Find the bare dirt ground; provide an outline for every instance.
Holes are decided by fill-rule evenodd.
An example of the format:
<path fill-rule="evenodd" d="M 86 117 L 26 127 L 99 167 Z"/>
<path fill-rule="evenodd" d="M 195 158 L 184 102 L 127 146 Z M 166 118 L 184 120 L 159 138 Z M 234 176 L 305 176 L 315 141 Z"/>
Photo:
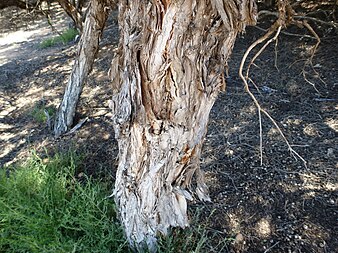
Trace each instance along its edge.
<path fill-rule="evenodd" d="M 290 28 L 286 32 L 299 35 L 280 34 L 277 46 L 271 45 L 257 61 L 252 70 L 252 78 L 259 89 L 251 88 L 256 97 L 275 119 L 295 150 L 306 160 L 307 166 L 289 152 L 285 143 L 271 122 L 263 116 L 263 166 L 260 165 L 259 144 L 259 123 L 256 108 L 244 89 L 237 72 L 242 55 L 251 42 L 264 33 L 259 28 L 248 28 L 246 34 L 239 38 L 229 65 L 230 69 L 227 91 L 221 94 L 212 111 L 205 143 L 202 162 L 210 188 L 212 203 L 191 203 L 191 210 L 201 212 L 199 223 L 204 223 L 213 239 L 207 243 L 208 252 L 338 252 L 338 179 L 337 175 L 338 163 L 338 89 L 337 32 L 333 27 L 313 25 L 322 39 L 313 61 L 314 70 L 304 65 L 316 40 L 302 36 L 308 31 L 298 28 Z M 117 148 L 113 138 L 113 129 L 107 102 L 111 95 L 107 73 L 112 58 L 115 52 L 118 39 L 118 31 L 115 12 L 111 18 L 101 42 L 101 47 L 91 75 L 82 95 L 78 111 L 77 120 L 89 116 L 89 120 L 79 131 L 56 140 L 47 125 L 36 121 L 32 115 L 34 108 L 44 105 L 57 107 L 69 74 L 76 49 L 75 43 L 43 49 L 38 46 L 42 40 L 53 35 L 50 27 L 43 16 L 34 15 L 13 8 L 0 11 L 0 166 L 8 166 L 28 156 L 33 148 L 42 154 L 46 149 L 49 153 L 74 148 L 86 156 L 82 170 L 95 176 L 114 176 Z M 51 14 L 55 27 L 60 31 L 67 28 L 69 21 L 58 9 Z M 222 249 L 216 245 L 225 238 L 229 238 L 229 243 Z M 265 29 L 269 22 L 268 18 L 258 26 Z M 304 70 L 308 80 L 316 85 L 316 89 L 303 78 Z"/>

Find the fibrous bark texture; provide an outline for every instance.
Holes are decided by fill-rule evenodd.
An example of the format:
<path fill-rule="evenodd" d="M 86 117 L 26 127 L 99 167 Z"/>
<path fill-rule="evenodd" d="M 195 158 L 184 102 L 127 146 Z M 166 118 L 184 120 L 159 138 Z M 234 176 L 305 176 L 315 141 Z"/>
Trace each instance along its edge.
<path fill-rule="evenodd" d="M 82 35 L 78 45 L 78 54 L 75 60 L 70 77 L 69 78 L 62 101 L 57 112 L 54 127 L 54 133 L 56 137 L 60 136 L 69 130 L 73 123 L 73 119 L 76 111 L 76 107 L 85 81 L 92 68 L 95 57 L 99 47 L 99 40 L 107 18 L 110 4 L 110 1 L 106 0 L 92 0 L 87 15 Z"/>
<path fill-rule="evenodd" d="M 121 0 L 119 4 L 119 22 L 121 31 L 118 57 L 113 60 L 111 73 L 114 94 L 111 104 L 115 126 L 115 134 L 119 144 L 119 162 L 114 193 L 115 198 L 128 240 L 137 250 L 146 246 L 154 252 L 158 233 L 166 234 L 170 227 L 188 227 L 187 200 L 192 199 L 195 191 L 201 200 L 209 200 L 208 192 L 199 163 L 203 139 L 206 133 L 209 113 L 220 90 L 225 89 L 224 71 L 238 32 L 243 31 L 246 25 L 255 23 L 256 9 L 253 0 L 144 0 Z"/>
<path fill-rule="evenodd" d="M 79 8 L 75 2 L 76 1 L 62 0 L 57 0 L 58 2 L 71 19 L 73 20 L 75 25 L 78 29 L 78 30 L 82 32 L 82 24 L 81 9 L 79 9 L 83 6 L 79 6 Z"/>

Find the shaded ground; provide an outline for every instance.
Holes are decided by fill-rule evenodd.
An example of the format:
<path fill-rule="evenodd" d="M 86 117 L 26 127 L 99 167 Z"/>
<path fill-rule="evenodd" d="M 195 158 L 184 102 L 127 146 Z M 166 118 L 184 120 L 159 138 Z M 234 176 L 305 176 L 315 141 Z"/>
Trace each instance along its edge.
<path fill-rule="evenodd" d="M 263 166 L 260 165 L 259 146 L 259 123 L 256 108 L 244 90 L 236 72 L 244 51 L 253 40 L 263 33 L 256 28 L 249 28 L 246 35 L 238 39 L 230 65 L 227 92 L 220 95 L 212 111 L 201 164 L 205 170 L 213 202 L 208 204 L 192 203 L 191 209 L 201 212 L 201 223 L 205 222 L 209 233 L 214 237 L 207 252 L 338 252 L 337 170 L 338 166 L 338 115 L 337 48 L 338 38 L 335 31 L 326 27 L 315 27 L 322 38 L 322 42 L 313 60 L 314 70 L 306 66 L 307 78 L 316 85 L 318 92 L 303 77 L 304 64 L 315 41 L 304 37 L 281 34 L 277 48 L 277 61 L 274 46 L 268 47 L 252 69 L 252 78 L 259 88 L 251 87 L 257 98 L 276 120 L 295 150 L 307 161 L 307 168 L 300 160 L 293 157 L 276 129 L 268 119 L 263 118 Z M 7 166 L 27 156 L 32 149 L 53 151 L 73 147 L 86 155 L 86 161 L 83 165 L 83 170 L 97 176 L 114 174 L 117 146 L 113 140 L 113 131 L 107 102 L 111 95 L 107 73 L 118 39 L 116 13 L 112 16 L 101 43 L 101 48 L 91 76 L 81 98 L 77 120 L 89 116 L 89 120 L 77 133 L 55 140 L 46 124 L 37 121 L 32 115 L 34 108 L 41 106 L 58 106 L 75 54 L 75 44 L 61 45 L 45 49 L 39 48 L 39 43 L 45 38 L 52 35 L 51 29 L 43 17 L 24 15 L 14 8 L 1 11 L 0 16 L 0 166 Z M 53 12 L 52 19 L 59 30 L 67 28 L 69 21 L 58 11 Z M 222 249 L 216 247 L 217 241 L 229 237 L 229 244 Z M 306 34 L 304 30 L 292 28 L 287 31 L 296 34 Z M 259 27 L 268 27 L 263 22 Z"/>

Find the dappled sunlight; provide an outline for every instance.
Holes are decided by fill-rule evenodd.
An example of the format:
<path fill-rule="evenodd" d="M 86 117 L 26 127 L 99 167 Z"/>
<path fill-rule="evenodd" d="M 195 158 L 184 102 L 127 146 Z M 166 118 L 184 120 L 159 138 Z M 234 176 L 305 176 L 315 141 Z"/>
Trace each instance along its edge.
<path fill-rule="evenodd" d="M 16 43 L 18 43 L 27 42 L 32 40 L 32 36 L 38 34 L 42 34 L 40 33 L 45 32 L 45 29 L 37 29 L 39 30 L 23 31 L 21 30 L 2 35 L 0 38 L 0 46 L 11 46 Z M 5 51 L 1 51 L 2 54 Z"/>
<path fill-rule="evenodd" d="M 304 189 L 309 190 L 325 191 L 330 192 L 338 191 L 338 182 L 331 182 L 325 179 L 325 176 L 319 176 L 312 173 L 301 173 L 300 176 L 303 181 L 303 185 L 302 185 Z"/>
<path fill-rule="evenodd" d="M 11 113 L 18 109 L 18 107 L 16 106 L 12 106 L 10 105 L 6 107 L 4 105 L 0 113 L 0 119 L 5 117 L 9 115 Z"/>
<path fill-rule="evenodd" d="M 84 94 L 83 98 L 84 97 L 87 97 L 91 99 L 92 98 L 98 94 L 99 92 L 103 92 L 103 87 L 97 86 L 93 88 L 91 88 L 88 92 L 88 94 Z"/>
<path fill-rule="evenodd" d="M 313 43 L 307 44 L 305 43 L 300 46 L 299 47 L 299 48 L 301 51 L 300 55 L 304 57 L 304 58 L 308 58 L 310 54 L 311 55 L 312 54 L 314 46 L 315 46 L 315 43 Z"/>
<path fill-rule="evenodd" d="M 299 74 L 302 66 L 296 62 L 298 56 L 307 56 L 311 45 L 296 46 L 305 42 L 292 37 L 282 37 L 276 49 L 278 54 L 278 71 L 273 65 L 274 55 L 273 48 L 259 62 L 252 76 L 258 88 L 251 87 L 258 100 L 276 121 L 294 149 L 306 160 L 307 166 L 289 152 L 288 148 L 276 127 L 266 117 L 262 116 L 262 165 L 260 159 L 259 121 L 257 109 L 243 89 L 243 85 L 237 77 L 238 64 L 248 41 L 258 35 L 257 31 L 248 29 L 248 37 L 239 39 L 240 51 L 235 51 L 230 63 L 230 76 L 226 92 L 220 94 L 212 110 L 202 153 L 201 164 L 210 193 L 212 203 L 190 202 L 191 208 L 202 209 L 210 219 L 207 232 L 217 231 L 223 240 L 228 240 L 229 248 L 220 252 L 231 252 L 233 246 L 236 252 L 304 252 L 308 249 L 318 252 L 330 252 L 328 245 L 334 245 L 334 226 L 337 202 L 337 144 L 338 121 L 334 113 L 338 108 L 334 100 L 317 100 L 317 96 Z M 37 106 L 43 114 L 43 109 L 52 106 L 56 110 L 62 97 L 76 54 L 76 46 L 72 44 L 43 49 L 39 48 L 40 32 L 49 32 L 40 28 L 45 21 L 35 24 L 36 31 L 30 30 L 12 33 L 20 36 L 0 37 L 0 139 L 1 145 L 0 166 L 13 164 L 27 155 L 32 148 L 43 152 L 57 149 L 66 150 L 71 147 L 87 156 L 80 169 L 96 176 L 107 176 L 113 183 L 117 164 L 118 149 L 114 137 L 112 114 L 107 102 L 113 96 L 108 73 L 113 55 L 117 53 L 118 29 L 116 24 L 108 26 L 104 33 L 110 32 L 107 37 L 103 36 L 99 53 L 83 91 L 75 117 L 74 126 L 82 119 L 89 117 L 80 129 L 55 140 L 53 133 L 45 120 L 39 121 L 32 116 L 32 112 Z M 326 63 L 331 65 L 325 77 L 329 78 L 327 90 L 333 99 L 335 95 L 329 81 L 335 80 L 336 61 L 326 60 L 332 54 L 323 49 L 321 69 L 325 68 Z M 263 87 L 271 86 L 270 91 L 264 91 Z"/>
<path fill-rule="evenodd" d="M 27 30 L 10 31 L 0 37 L 0 67 L 16 58 L 20 57 L 25 54 L 28 56 L 33 56 L 32 53 L 39 54 L 41 50 L 39 47 L 39 43 L 44 39 L 48 37 L 54 36 L 51 28 L 47 22 L 39 24 L 39 28 L 35 25 L 31 27 Z M 56 28 L 61 30 L 62 25 L 58 24 Z"/>
<path fill-rule="evenodd" d="M 252 114 L 256 115 L 257 113 L 257 107 L 253 104 L 251 105 L 250 105 L 241 109 L 240 111 L 240 115 L 251 114 L 252 116 Z"/>
<path fill-rule="evenodd" d="M 267 237 L 271 236 L 272 230 L 271 226 L 271 222 L 270 220 L 266 218 L 263 218 L 259 220 L 256 225 L 256 229 L 258 234 L 261 238 L 269 238 Z"/>
<path fill-rule="evenodd" d="M 39 47 L 40 42 L 49 36 L 56 36 L 51 32 L 51 28 L 43 17 L 18 32 L 14 28 L 6 32 L 14 36 L 0 37 L 1 60 L 6 61 L 0 68 L 0 79 L 2 86 L 0 86 L 0 121 L 1 141 L 4 147 L 1 151 L 1 162 L 0 166 L 12 164 L 29 153 L 28 150 L 34 147 L 39 150 L 54 144 L 53 135 L 46 121 L 46 117 L 44 113 L 44 108 L 57 108 L 70 75 L 75 55 L 76 48 L 75 43 L 43 49 Z M 93 146 L 97 146 L 97 152 L 93 152 L 92 158 L 87 161 L 94 168 L 97 160 L 102 161 L 98 157 L 106 153 L 115 153 L 116 149 L 103 150 L 107 143 L 112 143 L 113 130 L 108 131 L 102 126 L 106 124 L 106 128 L 110 128 L 109 122 L 111 117 L 111 112 L 106 102 L 93 107 L 91 102 L 97 99 L 108 100 L 107 84 L 109 80 L 107 75 L 110 61 L 102 58 L 99 65 L 94 64 L 92 75 L 84 89 L 82 99 L 79 106 L 79 114 L 75 115 L 80 118 L 88 116 L 90 118 L 81 129 L 81 133 L 77 136 L 77 132 L 68 138 L 71 143 L 73 138 L 79 138 L 78 145 L 99 140 L 103 140 Z M 68 26 L 69 18 L 58 8 L 54 18 L 61 21 L 54 24 L 55 29 L 61 31 Z M 105 48 L 98 52 L 104 55 L 109 51 L 116 51 L 116 45 L 111 46 L 109 38 L 103 38 Z M 113 31 L 119 31 L 114 26 Z M 104 65 L 107 60 L 108 65 Z M 74 122 L 77 123 L 77 117 Z"/>
<path fill-rule="evenodd" d="M 12 129 L 15 128 L 15 125 L 12 124 L 0 123 L 0 131 L 7 131 Z"/>
<path fill-rule="evenodd" d="M 246 93 L 241 91 L 243 85 L 236 77 L 236 66 L 232 66 L 226 94 L 221 94 L 212 109 L 208 132 L 202 154 L 202 168 L 207 171 L 207 182 L 215 203 L 210 205 L 218 210 L 214 216 L 213 228 L 223 231 L 234 240 L 228 251 L 233 248 L 238 252 L 303 252 L 310 249 L 314 252 L 326 252 L 333 247 L 335 241 L 333 227 L 335 220 L 337 200 L 337 153 L 336 144 L 337 122 L 333 116 L 336 109 L 334 87 L 329 85 L 335 81 L 332 69 L 336 69 L 337 62 L 324 58 L 332 56 L 323 47 L 321 65 L 321 71 L 325 70 L 325 64 L 330 65 L 323 78 L 333 77 L 328 84 L 326 91 L 331 100 L 319 100 L 312 87 L 299 74 L 303 66 L 303 61 L 298 62 L 298 57 L 307 57 L 312 45 L 299 46 L 303 41 L 290 42 L 289 37 L 280 41 L 278 45 L 278 71 L 272 62 L 275 56 L 272 50 L 256 62 L 260 66 L 251 73 L 259 91 L 253 85 L 251 89 L 260 103 L 276 121 L 293 148 L 307 161 L 307 167 L 296 157 L 291 154 L 279 131 L 266 117 L 262 114 L 262 145 L 263 165 L 260 164 L 259 122 L 257 110 Z M 241 45 L 242 52 L 238 52 L 234 61 L 238 64 L 247 47 Z M 237 236 L 244 238 L 245 244 L 237 245 Z M 273 92 L 266 92 L 262 89 L 263 85 L 269 86 Z M 228 215 L 225 225 L 221 220 Z M 285 50 L 294 50 L 286 54 Z M 250 36 L 257 36 L 252 31 Z"/>
<path fill-rule="evenodd" d="M 337 133 L 338 131 L 338 118 L 329 118 L 325 120 L 325 124 L 332 129 Z"/>
<path fill-rule="evenodd" d="M 9 140 L 10 139 L 15 137 L 16 135 L 16 133 L 12 133 L 4 132 L 6 133 L 2 133 L 0 137 L 0 140 L 5 141 Z"/>
<path fill-rule="evenodd" d="M 7 53 L 7 51 L 13 52 L 17 52 L 20 47 L 19 45 L 13 44 L 12 45 L 0 46 L 0 66 L 1 66 L 7 63 L 11 60 Z"/>
<path fill-rule="evenodd" d="M 1 161 L 0 166 L 8 165 L 22 158 L 32 146 L 42 144 L 49 137 L 40 133 L 49 131 L 46 122 L 40 122 L 32 116 L 37 104 L 41 104 L 45 106 L 52 106 L 56 108 L 59 102 L 61 93 L 67 80 L 66 76 L 70 73 L 71 67 L 70 65 L 74 50 L 71 47 L 63 49 L 58 48 L 40 49 L 40 42 L 48 37 L 55 36 L 55 34 L 43 15 L 32 16 L 26 15 L 24 10 L 11 8 L 3 10 L 0 16 L 0 32 L 2 31 L 0 38 L 0 130 L 1 151 L 0 154 Z M 52 10 L 58 14 L 50 13 L 51 22 L 56 22 L 53 25 L 54 29 L 61 31 L 68 26 L 69 19 L 61 9 L 62 8 L 58 7 Z"/>
<path fill-rule="evenodd" d="M 43 97 L 44 88 L 42 87 L 34 86 L 27 90 L 25 96 L 19 97 L 16 101 L 16 103 L 19 109 L 20 108 L 25 107 L 25 106 L 33 104 L 31 103 L 36 103 L 42 97 Z"/>
<path fill-rule="evenodd" d="M 63 64 L 57 63 L 51 64 L 41 69 L 40 72 L 42 74 L 46 73 L 46 74 L 50 73 L 54 71 L 55 72 L 61 72 L 68 75 L 69 74 L 71 73 L 72 65 L 73 65 L 73 61 L 69 62 L 64 62 Z M 53 56 L 55 57 L 50 57 L 49 61 L 50 60 L 52 62 L 57 60 L 57 57 Z"/>
<path fill-rule="evenodd" d="M 299 126 L 303 124 L 303 120 L 300 118 L 288 118 L 285 123 L 285 124 L 290 125 L 294 125 Z"/>
<path fill-rule="evenodd" d="M 3 149 L 1 155 L 0 153 L 0 158 L 4 158 L 6 156 L 18 146 L 15 144 L 10 143 L 8 144 L 7 144 L 4 150 Z M 10 162 L 5 165 L 9 165 L 12 163 Z"/>
<path fill-rule="evenodd" d="M 212 173 L 208 171 L 209 172 L 206 172 L 204 176 L 205 176 L 205 180 L 211 184 L 215 187 L 217 187 L 217 188 L 222 186 L 218 178 L 218 177 L 215 176 L 214 173 Z"/>
<path fill-rule="evenodd" d="M 230 230 L 231 228 L 232 233 L 237 233 L 241 232 L 241 224 L 240 226 L 241 222 L 240 217 L 239 218 L 236 214 L 232 213 L 228 213 L 229 225 L 228 223 Z"/>
<path fill-rule="evenodd" d="M 271 127 L 267 132 L 267 136 L 270 138 L 276 138 L 276 139 L 280 138 L 280 132 L 275 127 Z"/>
<path fill-rule="evenodd" d="M 14 143 L 10 143 L 4 148 L 0 154 L 0 158 L 4 158 L 5 157 L 9 154 L 19 146 L 19 147 L 26 143 L 26 140 L 23 138 L 16 140 L 16 142 Z M 13 138 L 17 139 L 17 134 L 14 135 L 14 136 L 10 134 L 7 134 L 1 137 L 2 140 L 8 140 Z M 12 163 L 12 162 L 8 163 L 6 164 L 9 165 Z"/>
<path fill-rule="evenodd" d="M 307 135 L 313 137 L 317 137 L 321 136 L 321 133 L 317 126 L 314 124 L 308 124 L 308 125 L 304 127 L 303 132 Z"/>
<path fill-rule="evenodd" d="M 313 245 L 318 247 L 319 248 L 325 248 L 327 247 L 327 243 L 326 241 L 330 240 L 334 240 L 337 238 L 332 238 L 328 232 L 327 233 L 327 229 L 320 225 L 315 223 L 310 220 L 308 220 L 302 224 L 302 229 L 305 231 L 299 236 L 301 241 L 305 240 L 306 239 L 312 241 Z"/>
<path fill-rule="evenodd" d="M 98 82 L 107 81 L 109 80 L 108 73 L 107 71 L 103 70 L 100 71 L 95 69 L 96 70 L 93 70 L 92 74 L 95 75 Z"/>

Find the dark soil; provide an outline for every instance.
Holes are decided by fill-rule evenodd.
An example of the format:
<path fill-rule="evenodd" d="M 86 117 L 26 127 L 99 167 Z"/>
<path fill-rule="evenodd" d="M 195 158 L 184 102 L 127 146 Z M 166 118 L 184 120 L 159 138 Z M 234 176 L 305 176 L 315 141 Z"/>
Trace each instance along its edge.
<path fill-rule="evenodd" d="M 292 27 L 285 31 L 296 35 L 282 33 L 279 37 L 277 46 L 271 44 L 257 60 L 251 71 L 251 77 L 258 88 L 251 84 L 250 88 L 260 103 L 276 121 L 293 148 L 306 162 L 306 167 L 302 160 L 290 152 L 287 145 L 271 121 L 262 115 L 263 139 L 263 165 L 260 164 L 260 149 L 259 120 L 257 110 L 249 95 L 245 92 L 237 72 L 243 53 L 253 41 L 264 33 L 258 28 L 248 28 L 246 34 L 238 38 L 229 67 L 228 85 L 226 93 L 221 93 L 211 113 L 208 132 L 205 142 L 202 161 L 213 203 L 191 203 L 190 211 L 199 210 L 201 222 L 206 222 L 208 232 L 213 237 L 207 252 L 338 252 L 338 179 L 337 174 L 338 158 L 338 84 L 337 80 L 338 66 L 338 35 L 332 27 L 313 23 L 314 28 L 321 37 L 322 41 L 313 59 L 312 66 L 306 65 L 316 41 L 301 35 L 308 34 L 304 29 Z M 107 74 L 118 40 L 118 31 L 115 13 L 111 16 L 101 42 L 101 47 L 93 71 L 83 92 L 78 110 L 77 120 L 87 117 L 90 118 L 79 131 L 55 140 L 47 124 L 39 122 L 31 115 L 34 108 L 41 106 L 58 106 L 76 51 L 75 43 L 42 49 L 38 46 L 41 41 L 52 34 L 51 29 L 42 15 L 28 14 L 21 10 L 12 8 L 0 11 L 0 166 L 7 166 L 28 156 L 33 149 L 42 154 L 73 148 L 86 156 L 82 170 L 98 177 L 114 176 L 116 165 L 117 145 L 113 138 L 113 129 L 107 102 L 112 95 Z M 56 29 L 66 29 L 69 21 L 58 8 L 52 14 Z M 267 18 L 257 26 L 265 29 L 272 22 Z M 226 237 L 230 242 L 222 249 L 216 245 Z M 17 40 L 18 35 L 28 37 L 24 40 Z"/>

